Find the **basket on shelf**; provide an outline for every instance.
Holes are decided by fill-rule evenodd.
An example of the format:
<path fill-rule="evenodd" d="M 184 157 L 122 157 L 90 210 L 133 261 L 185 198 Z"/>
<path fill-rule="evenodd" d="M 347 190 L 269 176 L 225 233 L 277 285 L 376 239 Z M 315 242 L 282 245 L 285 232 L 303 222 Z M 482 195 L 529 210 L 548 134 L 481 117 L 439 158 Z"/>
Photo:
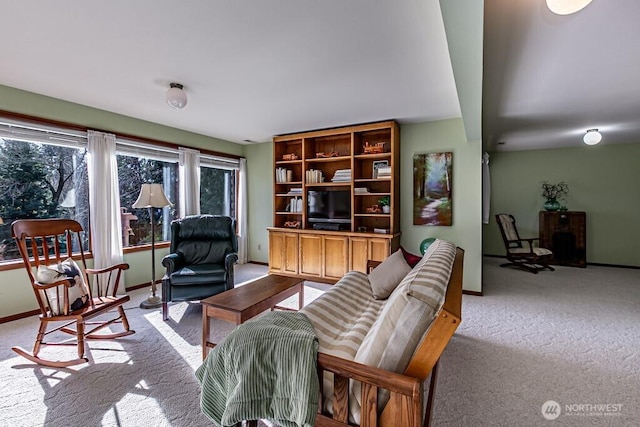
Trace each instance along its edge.
<path fill-rule="evenodd" d="M 284 161 L 298 160 L 300 158 L 294 153 L 290 153 L 286 154 L 282 154 L 284 155 L 282 157 Z"/>

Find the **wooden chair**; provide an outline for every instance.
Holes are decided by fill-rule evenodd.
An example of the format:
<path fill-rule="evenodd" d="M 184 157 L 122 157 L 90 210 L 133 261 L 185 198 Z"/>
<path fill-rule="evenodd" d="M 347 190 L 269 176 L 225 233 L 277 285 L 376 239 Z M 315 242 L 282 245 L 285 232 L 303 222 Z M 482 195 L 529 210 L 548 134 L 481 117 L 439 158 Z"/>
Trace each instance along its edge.
<path fill-rule="evenodd" d="M 12 347 L 16 353 L 38 364 L 51 367 L 64 367 L 89 362 L 85 356 L 85 339 L 111 339 L 133 334 L 122 306 L 131 298 L 127 295 L 117 295 L 119 282 L 123 271 L 130 267 L 124 263 L 101 269 L 88 269 L 82 247 L 82 227 L 78 222 L 66 219 L 34 219 L 32 220 L 17 220 L 12 223 L 12 236 L 16 241 L 41 312 L 39 329 L 32 354 L 18 347 Z M 37 270 L 41 266 L 55 266 L 70 258 L 74 249 L 81 264 L 81 275 L 86 283 L 89 294 L 88 302 L 82 307 L 72 311 L 70 304 L 69 290 L 72 286 L 73 278 L 68 277 L 48 283 L 39 282 Z M 40 358 L 38 354 L 42 345 L 77 345 L 78 359 L 60 361 L 53 361 Z M 73 335 L 74 339 L 57 342 L 45 342 L 45 336 L 57 331 Z M 123 332 L 97 334 L 96 332 L 115 323 L 121 323 L 124 328 Z M 113 310 L 117 312 L 116 317 L 89 322 L 89 320 Z M 85 331 L 86 324 L 92 326 L 91 330 Z M 61 327 L 55 322 L 65 322 Z M 75 323 L 75 329 L 71 326 Z"/>
<path fill-rule="evenodd" d="M 509 214 L 502 213 L 495 216 L 506 248 L 506 256 L 510 263 L 501 264 L 501 267 L 516 267 L 521 268 L 536 274 L 540 271 L 546 269 L 554 271 L 554 268 L 548 265 L 554 254 L 548 249 L 534 246 L 532 242 L 540 240 L 537 238 L 530 238 L 524 239 L 520 237 L 516 227 L 516 222 L 514 217 Z"/>

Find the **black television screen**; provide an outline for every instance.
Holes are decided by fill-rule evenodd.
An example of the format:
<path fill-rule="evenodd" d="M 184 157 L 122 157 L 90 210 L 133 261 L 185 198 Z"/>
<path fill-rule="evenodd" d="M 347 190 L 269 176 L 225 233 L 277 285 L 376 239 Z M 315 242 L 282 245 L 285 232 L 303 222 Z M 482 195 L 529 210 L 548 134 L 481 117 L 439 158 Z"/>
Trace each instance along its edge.
<path fill-rule="evenodd" d="M 351 212 L 350 191 L 309 191 L 307 200 L 308 202 L 308 214 L 309 222 L 323 222 L 350 223 Z"/>

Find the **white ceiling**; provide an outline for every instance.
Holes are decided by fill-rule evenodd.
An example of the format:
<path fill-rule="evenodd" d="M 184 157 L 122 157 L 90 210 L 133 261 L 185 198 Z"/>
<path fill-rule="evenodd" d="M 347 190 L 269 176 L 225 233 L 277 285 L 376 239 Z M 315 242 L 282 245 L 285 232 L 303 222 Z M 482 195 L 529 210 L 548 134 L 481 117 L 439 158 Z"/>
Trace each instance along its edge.
<path fill-rule="evenodd" d="M 0 72 L 0 84 L 234 142 L 271 140 L 272 135 L 394 118 L 403 123 L 461 117 L 460 109 L 438 0 L 323 0 L 233 1 L 187 0 L 179 2 L 166 0 L 108 1 L 69 0 L 51 1 L 24 0 L 3 2 L 0 38 L 3 42 Z M 183 83 L 190 101 L 184 110 L 172 110 L 163 99 L 170 82 Z"/>
<path fill-rule="evenodd" d="M 603 136 L 603 144 L 640 143 L 640 24 L 640 0 L 594 0 L 581 12 L 564 16 L 555 15 L 547 9 L 544 0 L 485 0 L 483 111 L 483 143 L 488 150 L 513 150 L 584 146 L 582 136 L 589 128 L 599 128 Z M 497 145 L 501 140 L 506 144 Z"/>

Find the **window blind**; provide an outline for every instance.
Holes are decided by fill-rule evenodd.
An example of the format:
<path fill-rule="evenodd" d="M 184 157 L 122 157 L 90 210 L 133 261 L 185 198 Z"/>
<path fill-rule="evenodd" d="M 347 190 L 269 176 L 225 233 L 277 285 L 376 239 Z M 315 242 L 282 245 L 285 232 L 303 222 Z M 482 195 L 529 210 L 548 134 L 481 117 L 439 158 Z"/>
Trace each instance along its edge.
<path fill-rule="evenodd" d="M 238 170 L 239 168 L 240 161 L 239 159 L 216 156 L 200 153 L 200 161 L 201 167 L 207 167 L 220 169 L 233 170 Z"/>
<path fill-rule="evenodd" d="M 124 138 L 119 138 L 116 134 L 116 153 L 120 155 L 143 158 L 172 163 L 178 163 L 178 148 L 167 147 L 149 144 Z"/>
<path fill-rule="evenodd" d="M 17 120 L 0 117 L 0 138 L 28 142 L 48 144 L 83 149 L 87 147 L 87 132 L 60 128 L 43 124 L 34 124 Z"/>

